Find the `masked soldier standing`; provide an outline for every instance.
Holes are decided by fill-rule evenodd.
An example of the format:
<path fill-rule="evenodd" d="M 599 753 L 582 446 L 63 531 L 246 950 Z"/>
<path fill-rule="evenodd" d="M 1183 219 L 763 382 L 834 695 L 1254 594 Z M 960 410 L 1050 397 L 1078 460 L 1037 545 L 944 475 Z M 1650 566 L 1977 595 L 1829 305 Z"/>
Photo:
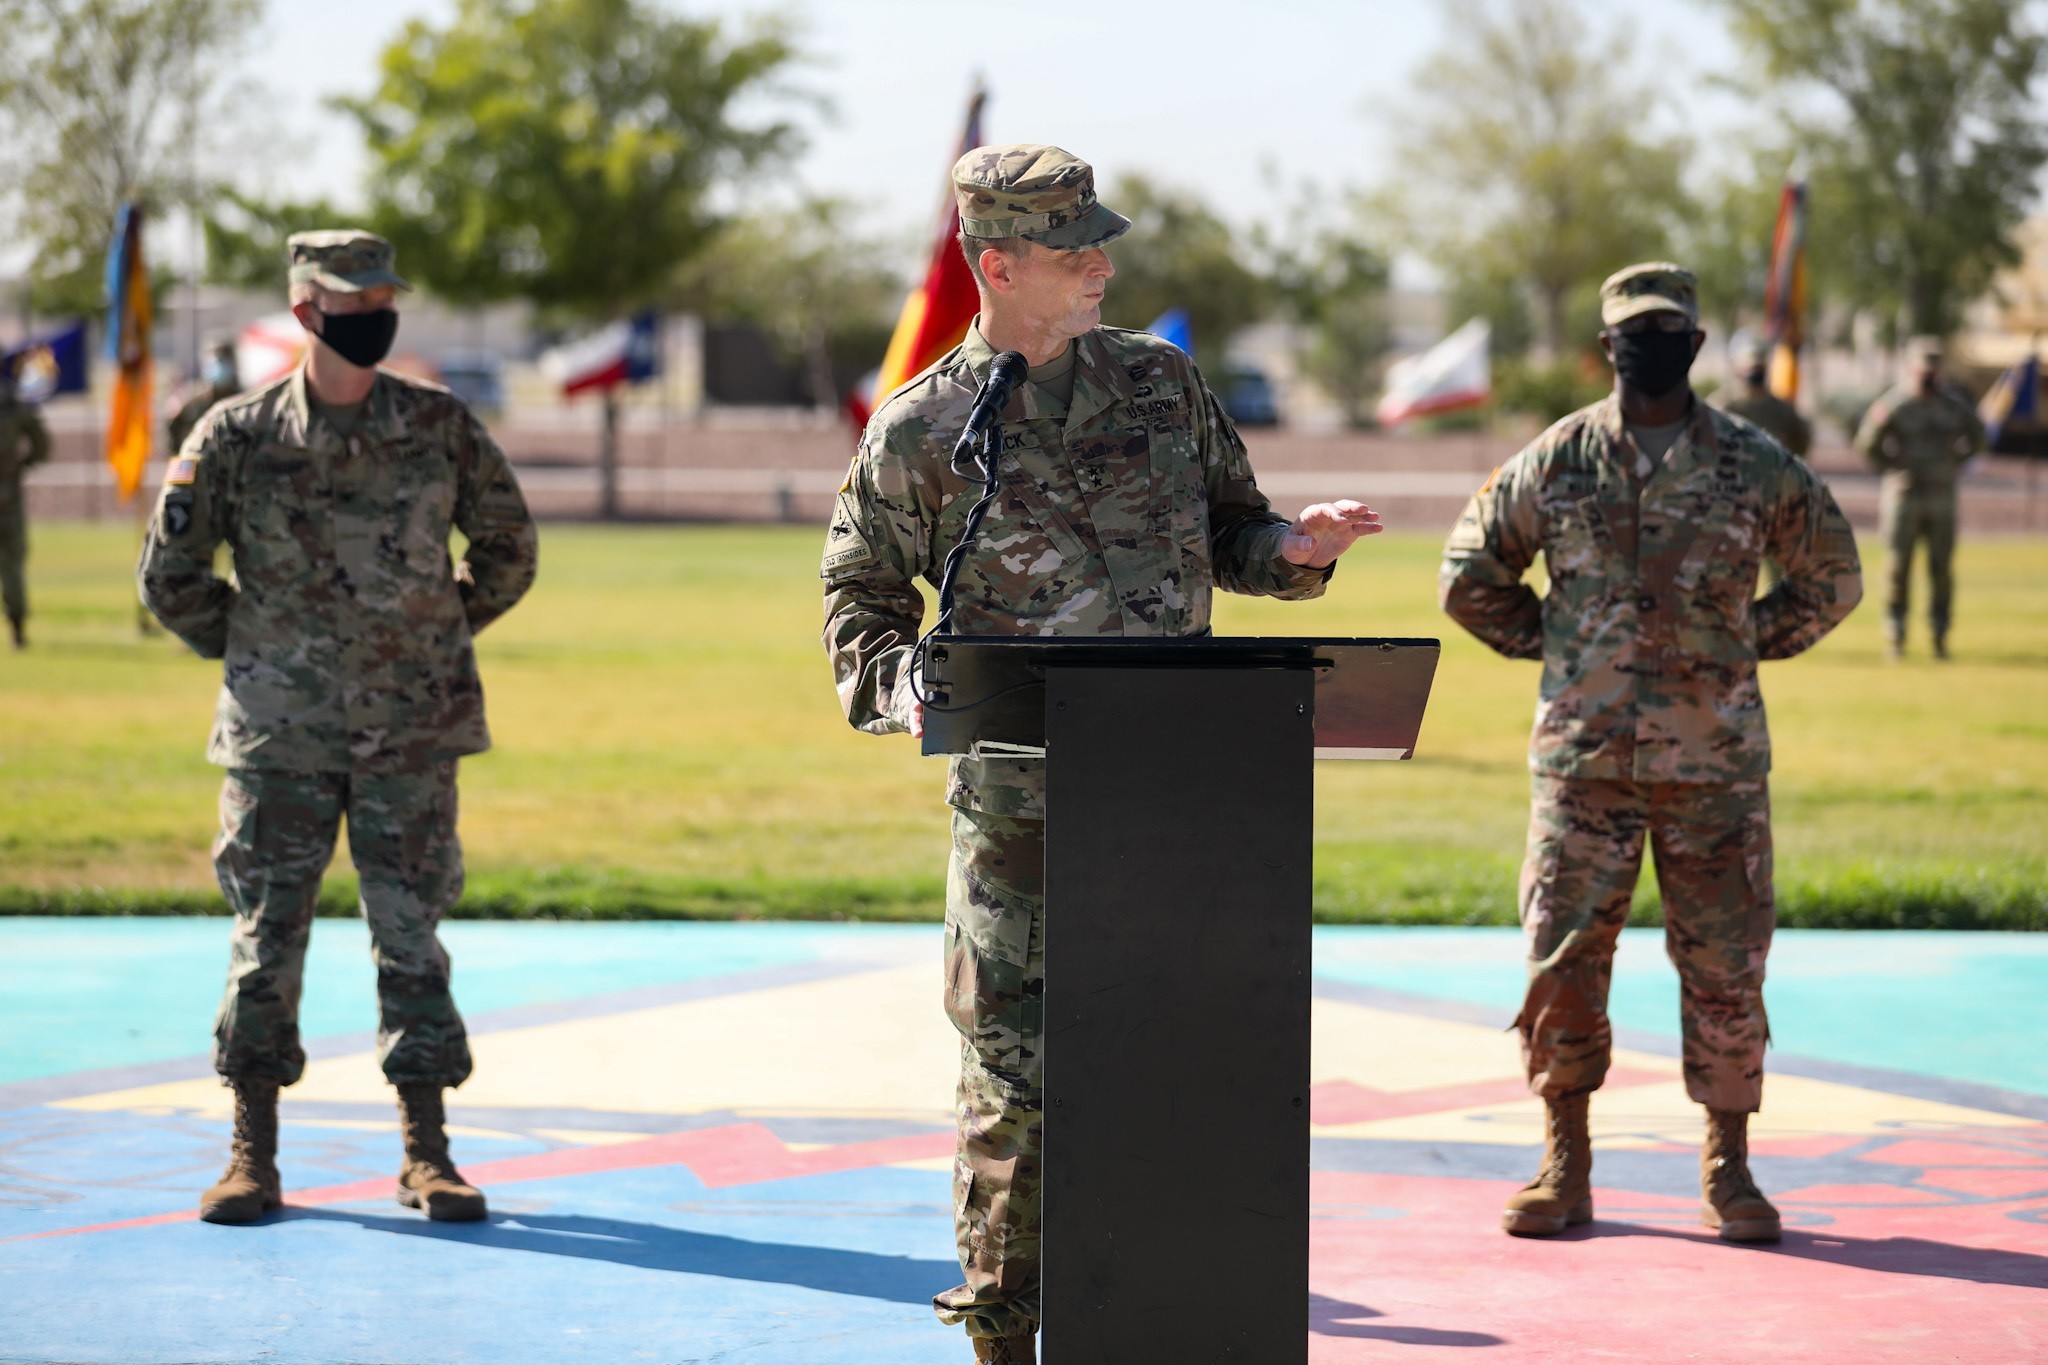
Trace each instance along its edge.
<path fill-rule="evenodd" d="M 1925 542 L 1930 592 L 1929 615 L 1934 655 L 1948 659 L 1947 639 L 1952 619 L 1953 581 L 1951 567 L 1957 531 L 1956 483 L 1961 465 L 1985 446 L 1986 429 L 1975 410 L 1942 382 L 1940 339 L 1923 335 L 1908 343 L 1906 380 L 1881 396 L 1860 422 L 1855 446 L 1881 474 L 1881 532 L 1886 544 L 1886 622 L 1888 653 L 1894 659 L 1903 653 L 1914 547 Z"/>
<path fill-rule="evenodd" d="M 38 410 L 18 398 L 15 375 L 11 369 L 0 369 L 0 604 L 4 604 L 13 648 L 18 650 L 27 647 L 25 624 L 28 613 L 25 577 L 27 542 L 26 512 L 22 476 L 27 469 L 48 459 L 51 441 Z"/>
<path fill-rule="evenodd" d="M 961 344 L 883 403 L 868 425 L 833 517 L 823 558 L 827 646 L 848 720 L 866 733 L 922 733 L 923 715 L 908 667 L 924 610 L 915 580 L 936 584 L 980 487 L 949 468 L 949 455 L 997 353 L 1018 350 L 1031 366 L 1003 413 L 1002 493 L 958 576 L 954 630 L 964 634 L 1180 637 L 1207 632 L 1213 588 L 1295 600 L 1320 596 L 1338 555 L 1380 525 L 1369 507 L 1350 501 L 1312 506 L 1290 525 L 1257 489 L 1242 441 L 1186 354 L 1152 335 L 1100 327 L 1101 300 L 1114 270 L 1104 250 L 1130 223 L 1096 201 L 1090 165 L 1053 146 L 1015 145 L 973 149 L 952 170 L 964 253 L 978 281 L 981 311 Z M 1039 1321 L 1045 770 L 1042 758 L 953 758 L 948 779 L 954 845 L 948 881 L 946 1011 L 963 1040 L 954 1194 L 956 1240 L 966 1282 L 934 1299 L 941 1321 L 966 1326 L 979 1362 L 1029 1362 Z"/>
<path fill-rule="evenodd" d="M 1812 435 L 1811 426 L 1794 405 L 1771 391 L 1767 382 L 1768 348 L 1762 340 L 1754 337 L 1743 337 L 1731 349 L 1737 372 L 1735 389 L 1721 407 L 1724 412 L 1743 419 L 1762 429 L 1792 454 L 1804 459 L 1810 450 Z"/>
<path fill-rule="evenodd" d="M 175 414 L 168 420 L 169 447 L 174 453 L 182 449 L 186 439 L 209 409 L 240 391 L 235 344 L 223 338 L 211 345 L 197 384 L 183 400 Z"/>
<path fill-rule="evenodd" d="M 1860 600 L 1861 578 L 1853 534 L 1824 483 L 1772 439 L 1695 399 L 1686 376 L 1701 343 L 1694 276 L 1674 264 L 1652 263 L 1623 269 L 1602 284 L 1602 343 L 1617 372 L 1614 394 L 1561 420 L 1502 467 L 1468 505 L 1445 546 L 1440 601 L 1456 620 L 1502 654 L 1544 663 L 1531 751 L 1533 810 L 1519 897 L 1530 979 L 1517 1021 L 1528 1074 L 1547 1111 L 1547 1152 L 1536 1178 L 1508 1201 L 1503 1221 L 1510 1234 L 1549 1235 L 1592 1218 L 1588 1096 L 1605 1078 L 1612 1044 L 1606 1005 L 1614 948 L 1628 913 L 1648 835 L 1666 914 L 1666 949 L 1680 975 L 1684 1084 L 1708 1115 L 1702 1159 L 1702 1220 L 1729 1241 L 1775 1241 L 1780 1219 L 1747 1170 L 1747 1117 L 1760 1107 L 1767 1028 L 1761 991 L 1774 917 L 1767 736 L 1757 661 L 1793 657 L 1827 634 Z M 1767 555 L 1783 567 L 1783 581 L 1755 600 L 1759 561 Z M 1540 552 L 1551 586 L 1540 600 L 1522 578 Z"/>
<path fill-rule="evenodd" d="M 292 310 L 312 338 L 306 361 L 287 377 L 210 409 L 171 462 L 138 567 L 142 601 L 202 657 L 225 659 L 225 680 L 207 756 L 227 769 L 214 857 L 219 882 L 235 914 L 229 982 L 216 1022 L 215 1066 L 235 1092 L 235 1130 L 229 1167 L 199 1203 L 206 1221 L 243 1224 L 278 1206 L 277 1097 L 305 1068 L 296 1015 L 318 887 L 345 815 L 377 971 L 379 1062 L 397 1092 L 405 1146 L 397 1199 L 440 1220 L 482 1219 L 485 1197 L 462 1180 L 447 1150 L 442 1090 L 468 1078 L 472 1060 L 435 926 L 461 895 L 463 872 L 456 826 L 456 760 L 489 747 L 472 636 L 519 601 L 536 574 L 536 530 L 504 455 L 462 403 L 445 389 L 378 368 L 397 331 L 393 251 L 381 237 L 348 230 L 299 233 L 288 240 Z M 214 575 L 214 549 L 224 541 L 233 552 L 233 580 Z M 450 562 L 451 527 L 467 537 L 463 563 Z"/>

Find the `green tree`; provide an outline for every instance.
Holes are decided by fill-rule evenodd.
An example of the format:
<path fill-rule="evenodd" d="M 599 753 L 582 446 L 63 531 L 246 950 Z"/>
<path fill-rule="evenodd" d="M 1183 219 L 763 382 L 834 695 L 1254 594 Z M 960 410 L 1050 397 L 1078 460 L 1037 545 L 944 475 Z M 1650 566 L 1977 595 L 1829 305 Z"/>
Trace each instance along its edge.
<path fill-rule="evenodd" d="M 903 287 L 881 246 L 850 231 L 848 205 L 837 199 L 816 197 L 787 210 L 757 213 L 732 222 L 678 277 L 675 301 L 710 315 L 750 321 L 773 337 L 786 359 L 803 366 L 815 405 L 830 411 L 841 400 L 835 375 L 853 357 L 873 358 L 886 347 Z"/>
<path fill-rule="evenodd" d="M 1106 294 L 1105 321 L 1118 327 L 1145 328 L 1172 307 L 1187 310 L 1195 345 L 1202 355 L 1219 359 L 1234 334 L 1266 314 L 1272 302 L 1266 280 L 1248 263 L 1248 245 L 1194 193 L 1161 187 L 1147 176 L 1133 174 L 1120 179 L 1104 200 L 1133 221 L 1133 229 L 1108 247 L 1116 272 Z"/>
<path fill-rule="evenodd" d="M 1557 355 L 1598 324 L 1575 309 L 1614 268 L 1667 252 L 1671 226 L 1687 202 L 1680 176 L 1687 144 L 1650 131 L 1663 100 L 1656 88 L 1628 78 L 1633 43 L 1624 31 L 1599 39 L 1569 0 L 1453 0 L 1447 7 L 1445 45 L 1422 65 L 1396 123 L 1400 176 L 1389 198 L 1401 213 L 1408 242 L 1452 277 L 1527 290 L 1533 299 L 1538 340 Z"/>
<path fill-rule="evenodd" d="M 1812 162 L 1812 216 L 1815 238 L 1829 244 L 1812 255 L 1818 284 L 1851 304 L 1878 309 L 1917 332 L 1946 333 L 2001 266 L 2019 260 L 2012 234 L 2036 199 L 2037 174 L 2048 161 L 2048 124 L 2033 93 L 2048 53 L 2037 10 L 2008 0 L 1720 0 L 1739 43 L 1755 62 L 1759 89 L 1778 104 Z M 1809 114 L 1815 93 L 1825 96 L 1825 113 Z"/>
<path fill-rule="evenodd" d="M 230 190 L 223 190 L 207 205 L 202 223 L 205 246 L 205 278 L 212 283 L 281 294 L 286 276 L 286 241 L 294 232 L 346 224 L 357 216 L 337 209 L 328 199 L 268 202 Z"/>
<path fill-rule="evenodd" d="M 1759 319 L 1768 277 L 1773 236 L 1788 158 L 1776 149 L 1746 152 L 1743 162 L 1721 168 L 1699 194 L 1697 210 L 1684 225 L 1677 238 L 1677 255 L 1697 276 L 1702 317 L 1725 338 L 1739 326 Z"/>
<path fill-rule="evenodd" d="M 522 297 L 569 319 L 606 320 L 659 300 L 685 262 L 711 245 L 723 222 L 714 202 L 718 192 L 785 159 L 799 147 L 796 127 L 778 116 L 743 122 L 736 106 L 786 93 L 779 80 L 797 53 L 781 21 L 758 19 L 734 37 L 719 20 L 678 18 L 648 0 L 462 0 L 447 28 L 412 20 L 382 54 L 380 83 L 369 97 L 338 102 L 360 122 L 373 160 L 372 219 L 392 240 L 409 274 L 451 301 L 473 304 Z M 605 513 L 616 511 L 616 400 L 608 392 L 602 466 Z"/>
<path fill-rule="evenodd" d="M 7 130 L 0 162 L 15 235 L 30 251 L 30 307 L 41 312 L 90 312 L 103 305 L 103 265 L 120 204 L 134 201 L 158 213 L 203 205 L 224 176 L 213 155 L 223 145 L 225 73 L 262 12 L 261 0 L 0 0 L 0 116 Z"/>
<path fill-rule="evenodd" d="M 1369 426 L 1373 401 L 1381 387 L 1382 363 L 1392 339 L 1388 297 L 1392 267 L 1366 205 L 1353 198 L 1346 216 L 1336 221 L 1318 221 L 1313 205 L 1319 198 L 1311 188 L 1286 221 L 1299 225 L 1298 240 L 1270 248 L 1272 287 L 1290 319 L 1303 329 L 1299 357 L 1303 371 L 1337 402 L 1352 427 Z"/>

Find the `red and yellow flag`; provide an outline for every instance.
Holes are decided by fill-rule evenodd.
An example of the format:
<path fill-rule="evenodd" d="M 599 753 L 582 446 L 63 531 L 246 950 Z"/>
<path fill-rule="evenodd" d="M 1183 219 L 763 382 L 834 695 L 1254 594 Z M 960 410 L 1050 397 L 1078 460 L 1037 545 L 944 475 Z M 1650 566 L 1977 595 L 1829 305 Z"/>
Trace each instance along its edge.
<path fill-rule="evenodd" d="M 130 501 L 139 489 L 151 447 L 153 366 L 151 347 L 153 311 L 149 277 L 143 254 L 142 232 L 143 212 L 139 205 L 128 204 L 121 207 L 109 256 L 107 278 L 109 301 L 106 356 L 116 367 L 106 434 L 106 458 L 115 473 L 120 499 Z"/>
<path fill-rule="evenodd" d="M 876 406 L 959 343 L 978 309 L 977 287 L 958 244 L 959 216 L 950 180 L 950 162 L 948 182 L 923 281 L 908 294 L 876 380 L 871 403 Z M 972 93 L 956 158 L 982 143 L 981 118 L 987 92 L 979 87 Z"/>
<path fill-rule="evenodd" d="M 1806 230 L 1807 188 L 1803 174 L 1794 169 L 1783 186 L 1773 240 L 1765 300 L 1765 335 L 1771 349 L 1768 383 L 1771 391 L 1786 402 L 1796 402 L 1800 384 L 1800 351 L 1803 345 L 1803 325 L 1807 305 Z"/>

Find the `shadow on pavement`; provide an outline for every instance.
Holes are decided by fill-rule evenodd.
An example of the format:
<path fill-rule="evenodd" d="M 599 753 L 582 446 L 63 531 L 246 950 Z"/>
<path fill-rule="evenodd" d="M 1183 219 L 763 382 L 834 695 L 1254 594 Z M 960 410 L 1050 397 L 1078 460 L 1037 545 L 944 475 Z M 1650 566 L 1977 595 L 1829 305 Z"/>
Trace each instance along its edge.
<path fill-rule="evenodd" d="M 1342 1338 L 1381 1340 L 1400 1344 L 1451 1347 L 1480 1347 L 1506 1345 L 1505 1339 L 1483 1333 L 1394 1325 L 1365 1325 L 1352 1320 L 1384 1316 L 1378 1310 L 1317 1294 L 1310 1294 L 1310 1331 L 1317 1335 Z"/>
<path fill-rule="evenodd" d="M 1725 1244 L 1708 1235 L 1624 1223 L 1597 1221 L 1548 1240 L 1581 1241 L 1614 1236 L 1636 1236 L 1677 1239 L 1723 1246 L 1730 1252 L 1792 1257 L 1872 1271 L 2033 1288 L 2048 1288 L 2048 1256 L 1998 1248 L 1976 1247 L 1913 1237 L 1860 1238 L 1789 1229 L 1778 1244 Z"/>
<path fill-rule="evenodd" d="M 277 1218 L 353 1222 L 371 1231 L 610 1262 L 642 1268 L 789 1285 L 894 1302 L 923 1304 L 958 1280 L 957 1265 L 824 1247 L 758 1242 L 653 1224 L 577 1215 L 496 1214 L 479 1223 L 435 1223 L 419 1219 L 322 1208 L 286 1208 Z"/>

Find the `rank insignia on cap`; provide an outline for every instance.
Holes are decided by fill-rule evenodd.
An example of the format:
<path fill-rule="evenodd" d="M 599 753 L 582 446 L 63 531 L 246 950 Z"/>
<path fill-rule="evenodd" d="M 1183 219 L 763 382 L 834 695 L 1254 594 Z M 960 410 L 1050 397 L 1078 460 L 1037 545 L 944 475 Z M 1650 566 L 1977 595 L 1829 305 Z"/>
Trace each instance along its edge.
<path fill-rule="evenodd" d="M 164 480 L 167 485 L 190 485 L 196 481 L 199 465 L 198 458 L 190 456 L 181 456 L 173 459 L 169 466 Z"/>

